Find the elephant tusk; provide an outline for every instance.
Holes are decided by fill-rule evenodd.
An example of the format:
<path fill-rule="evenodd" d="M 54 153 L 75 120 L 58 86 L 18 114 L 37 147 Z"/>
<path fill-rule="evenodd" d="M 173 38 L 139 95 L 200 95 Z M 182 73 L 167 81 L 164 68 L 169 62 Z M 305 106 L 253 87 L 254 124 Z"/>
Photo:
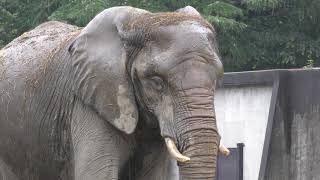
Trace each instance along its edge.
<path fill-rule="evenodd" d="M 221 143 L 220 142 L 219 148 L 219 152 L 225 156 L 228 156 L 230 153 L 230 151 Z"/>
<path fill-rule="evenodd" d="M 173 140 L 169 138 L 165 138 L 166 145 L 170 155 L 176 160 L 179 162 L 185 162 L 190 161 L 190 158 L 183 155 L 179 152 Z"/>

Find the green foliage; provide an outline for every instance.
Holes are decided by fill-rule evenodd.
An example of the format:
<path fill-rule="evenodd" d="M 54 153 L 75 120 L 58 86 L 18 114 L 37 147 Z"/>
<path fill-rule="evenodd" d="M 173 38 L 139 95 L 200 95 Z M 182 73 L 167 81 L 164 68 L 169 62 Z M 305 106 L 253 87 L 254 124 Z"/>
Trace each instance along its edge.
<path fill-rule="evenodd" d="M 172 11 L 185 6 L 190 5 L 196 8 L 208 21 L 214 25 L 218 35 L 217 40 L 219 45 L 219 49 L 226 71 L 234 71 L 253 70 L 275 68 L 307 68 L 320 66 L 320 0 L 203 0 L 96 0 L 0 0 L 0 48 L 17 36 L 30 29 L 47 20 L 55 20 L 62 21 L 80 26 L 85 26 L 94 16 L 105 8 L 122 5 L 127 5 L 149 10 L 152 12 L 159 12 Z"/>
<path fill-rule="evenodd" d="M 306 69 L 307 68 L 313 68 L 314 66 L 314 60 L 313 59 L 309 59 L 308 61 L 307 59 L 307 62 L 306 66 L 302 67 Z"/>
<path fill-rule="evenodd" d="M 206 7 L 204 9 L 204 14 L 211 15 L 220 16 L 228 18 L 234 18 L 241 17 L 243 16 L 243 12 L 242 9 L 239 8 L 232 5 L 228 3 L 217 1 L 215 2 L 210 4 Z"/>
<path fill-rule="evenodd" d="M 0 0 L 0 20 L 1 20 L 0 24 L 1 34 L 0 38 L 0 42 L 4 42 L 0 47 L 11 41 L 12 39 L 26 31 L 47 20 L 47 18 L 57 7 L 61 5 L 64 0 Z"/>
<path fill-rule="evenodd" d="M 283 0 L 248 0 L 246 1 L 248 10 L 255 11 L 255 12 L 259 12 L 272 11 L 281 7 L 283 2 L 281 1 Z"/>
<path fill-rule="evenodd" d="M 63 21 L 80 26 L 84 26 L 97 14 L 106 8 L 107 8 L 107 3 L 103 1 L 99 0 L 82 0 L 80 1 L 74 0 L 68 2 L 59 8 L 51 14 L 48 18 L 50 20 L 56 20 Z"/>
<path fill-rule="evenodd" d="M 224 17 L 214 16 L 208 15 L 210 16 L 206 16 L 206 18 L 210 23 L 214 24 L 215 28 L 221 33 L 228 35 L 227 33 L 232 33 L 230 32 L 237 33 L 242 32 L 247 26 L 246 24 L 239 22 L 233 19 L 226 18 Z"/>
<path fill-rule="evenodd" d="M 244 23 L 248 25 L 242 36 L 235 36 L 235 44 L 241 44 L 236 52 L 240 52 L 235 57 L 234 50 L 229 50 L 223 51 L 223 56 L 226 62 L 225 67 L 227 71 L 234 71 L 251 70 L 277 68 L 297 68 L 310 65 L 310 59 L 313 61 L 312 66 L 320 66 L 320 38 L 319 23 L 320 13 L 310 6 L 319 7 L 320 2 L 316 0 L 306 0 L 309 2 L 301 2 L 304 0 L 295 0 L 287 2 L 283 1 L 281 5 L 271 11 L 267 8 L 254 11 L 250 8 L 248 8 L 248 15 L 242 19 Z M 300 3 L 304 4 L 306 7 L 299 5 Z"/>
<path fill-rule="evenodd" d="M 17 30 L 14 26 L 14 20 L 16 15 L 11 13 L 7 10 L 3 8 L 0 5 L 0 37 L 4 37 L 0 39 L 0 48 L 7 42 L 8 42 L 13 38 L 14 38 L 17 32 Z"/>

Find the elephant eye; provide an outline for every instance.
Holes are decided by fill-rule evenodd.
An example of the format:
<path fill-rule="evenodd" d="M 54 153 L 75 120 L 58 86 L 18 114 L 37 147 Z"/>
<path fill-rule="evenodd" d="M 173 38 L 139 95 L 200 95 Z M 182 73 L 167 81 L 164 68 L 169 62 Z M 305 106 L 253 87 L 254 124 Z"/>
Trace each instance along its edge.
<path fill-rule="evenodd" d="M 159 91 L 163 89 L 164 85 L 163 79 L 161 77 L 157 76 L 154 76 L 150 78 L 152 83 L 152 87 L 153 85 L 154 89 L 159 90 Z"/>

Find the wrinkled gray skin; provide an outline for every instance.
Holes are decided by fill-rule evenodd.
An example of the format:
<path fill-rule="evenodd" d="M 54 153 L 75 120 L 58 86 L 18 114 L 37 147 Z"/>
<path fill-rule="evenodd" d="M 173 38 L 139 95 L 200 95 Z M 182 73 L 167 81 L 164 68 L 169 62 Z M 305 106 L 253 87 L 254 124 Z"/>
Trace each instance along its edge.
<path fill-rule="evenodd" d="M 71 179 L 82 180 L 115 180 L 119 179 L 156 180 L 169 180 L 171 163 L 163 138 L 168 137 L 174 140 L 182 154 L 191 158 L 189 162 L 179 163 L 180 179 L 213 179 L 215 175 L 216 160 L 219 140 L 216 124 L 213 100 L 216 79 L 223 73 L 222 65 L 217 55 L 213 28 L 205 25 L 204 21 L 196 10 L 189 6 L 170 14 L 153 14 L 146 11 L 130 7 L 116 7 L 105 10 L 94 18 L 84 29 L 80 30 L 76 27 L 58 22 L 48 22 L 25 34 L 16 39 L 0 51 L 0 179 L 43 180 Z"/>

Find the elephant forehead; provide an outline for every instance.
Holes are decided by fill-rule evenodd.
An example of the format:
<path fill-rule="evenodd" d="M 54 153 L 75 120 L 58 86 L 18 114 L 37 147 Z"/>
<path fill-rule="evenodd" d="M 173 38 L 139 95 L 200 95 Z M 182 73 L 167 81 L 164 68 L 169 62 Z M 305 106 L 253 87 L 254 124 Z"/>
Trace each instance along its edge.
<path fill-rule="evenodd" d="M 181 45 L 184 47 L 188 46 L 192 47 L 197 44 L 205 46 L 207 46 L 209 42 L 209 37 L 214 38 L 214 32 L 210 29 L 206 27 L 203 26 L 197 22 L 184 22 L 180 24 L 173 26 L 169 26 L 165 28 L 162 28 L 161 31 L 167 36 L 168 36 L 171 41 L 170 43 L 177 43 Z M 184 43 L 185 44 L 180 44 L 180 43 Z"/>
<path fill-rule="evenodd" d="M 199 23 L 209 28 L 212 28 L 211 24 L 209 23 L 200 16 L 196 15 L 192 15 L 184 13 L 172 12 L 169 12 L 165 13 L 147 13 L 139 17 L 125 25 L 125 29 L 129 30 L 136 29 L 141 29 L 145 31 L 146 32 L 151 31 L 158 27 L 164 27 L 172 25 L 176 25 L 181 23 L 185 21 L 194 21 Z"/>
<path fill-rule="evenodd" d="M 183 34 L 178 32 L 176 27 L 172 27 L 172 32 L 168 33 L 171 30 L 166 30 L 169 35 L 173 37 L 167 38 L 171 40 L 165 42 L 168 49 L 162 49 L 155 44 L 152 50 L 157 49 L 151 52 L 152 56 L 152 61 L 146 63 L 140 66 L 139 69 L 144 70 L 149 68 L 147 67 L 152 67 L 152 65 L 156 67 L 156 71 L 161 74 L 166 73 L 172 68 L 186 60 L 190 60 L 191 59 L 208 62 L 211 64 L 215 61 L 220 61 L 215 50 L 213 42 L 208 38 L 208 33 L 213 33 L 208 29 L 196 26 L 192 28 L 194 29 L 184 30 L 183 29 L 180 31 L 187 31 Z M 185 26 L 182 28 L 186 29 L 190 26 Z"/>
<path fill-rule="evenodd" d="M 160 28 L 158 34 L 157 32 L 158 39 L 166 39 L 166 41 L 160 40 L 156 42 L 160 43 L 159 47 L 168 47 L 169 50 L 176 52 L 183 52 L 184 55 L 186 52 L 203 51 L 212 51 L 211 47 L 213 43 L 212 41 L 214 38 L 214 32 L 210 29 L 201 25 L 200 23 L 192 21 L 185 21 L 178 25 L 174 25 Z"/>
<path fill-rule="evenodd" d="M 213 29 L 208 27 L 209 26 L 202 26 L 204 25 L 196 21 L 185 21 L 183 22 L 182 22 L 178 25 L 175 26 L 177 27 L 171 26 L 167 28 L 174 28 L 178 30 L 180 32 L 192 33 L 205 34 L 212 33 Z"/>

